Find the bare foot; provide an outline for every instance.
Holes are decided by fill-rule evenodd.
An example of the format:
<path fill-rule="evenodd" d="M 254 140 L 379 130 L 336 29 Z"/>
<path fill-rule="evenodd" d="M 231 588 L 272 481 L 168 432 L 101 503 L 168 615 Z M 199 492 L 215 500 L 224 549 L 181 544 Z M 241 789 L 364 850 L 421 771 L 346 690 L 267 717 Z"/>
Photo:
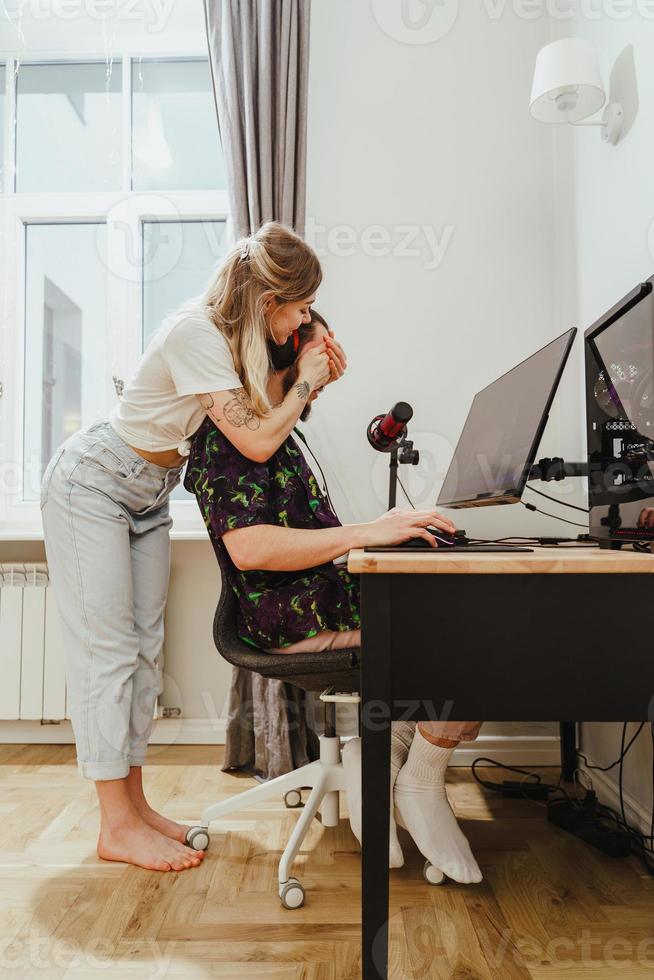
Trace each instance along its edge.
<path fill-rule="evenodd" d="M 113 828 L 101 827 L 97 845 L 98 856 L 104 860 L 119 861 L 151 870 L 166 871 L 180 871 L 200 864 L 204 856 L 204 851 L 196 851 L 160 833 L 146 823 L 142 818 L 138 817 L 119 827 Z"/>
<path fill-rule="evenodd" d="M 150 826 L 162 834 L 174 840 L 185 843 L 187 831 L 191 829 L 190 825 L 181 824 L 167 818 L 152 808 L 146 803 L 136 803 L 135 806 L 142 819 Z"/>

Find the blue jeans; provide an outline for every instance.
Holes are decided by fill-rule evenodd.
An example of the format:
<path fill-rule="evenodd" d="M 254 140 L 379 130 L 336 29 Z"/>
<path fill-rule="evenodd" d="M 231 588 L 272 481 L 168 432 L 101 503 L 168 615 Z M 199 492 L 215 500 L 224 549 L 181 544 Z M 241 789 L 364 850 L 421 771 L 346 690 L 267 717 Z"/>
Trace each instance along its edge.
<path fill-rule="evenodd" d="M 43 475 L 40 502 L 49 574 L 59 612 L 66 656 L 67 703 L 76 743 L 79 775 L 96 781 L 127 777 L 130 767 L 144 764 L 157 696 L 163 690 L 163 676 L 158 658 L 163 645 L 163 625 L 170 570 L 169 495 L 180 479 L 183 466 L 167 468 L 149 462 L 129 447 L 104 419 L 71 436 L 56 450 Z"/>

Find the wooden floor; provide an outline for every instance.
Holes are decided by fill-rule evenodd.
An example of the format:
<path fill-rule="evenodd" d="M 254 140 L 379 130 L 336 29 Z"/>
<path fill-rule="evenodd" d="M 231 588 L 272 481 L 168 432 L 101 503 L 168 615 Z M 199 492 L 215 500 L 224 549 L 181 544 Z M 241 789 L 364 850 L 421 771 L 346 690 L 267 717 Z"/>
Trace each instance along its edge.
<path fill-rule="evenodd" d="M 212 826 L 212 844 L 201 867 L 178 873 L 158 873 L 100 860 L 95 853 L 99 815 L 93 784 L 77 776 L 73 746 L 0 745 L 0 977 L 58 978 L 187 977 L 294 980 L 342 980 L 359 977 L 359 853 L 344 813 L 339 828 L 325 829 L 316 821 L 294 870 L 307 890 L 306 907 L 292 912 L 281 909 L 276 890 L 276 862 L 297 816 L 279 800 Z M 402 831 L 406 867 L 391 874 L 391 976 L 395 978 L 507 979 L 654 978 L 654 882 L 635 859 L 611 860 L 547 824 L 544 809 L 535 803 L 506 801 L 473 783 L 468 769 L 450 769 L 449 793 L 485 876 L 481 885 L 428 887 L 421 878 L 422 858 Z M 220 773 L 221 749 L 215 746 L 152 747 L 144 778 L 150 803 L 173 818 L 192 823 L 208 804 L 254 785 L 249 779 Z"/>

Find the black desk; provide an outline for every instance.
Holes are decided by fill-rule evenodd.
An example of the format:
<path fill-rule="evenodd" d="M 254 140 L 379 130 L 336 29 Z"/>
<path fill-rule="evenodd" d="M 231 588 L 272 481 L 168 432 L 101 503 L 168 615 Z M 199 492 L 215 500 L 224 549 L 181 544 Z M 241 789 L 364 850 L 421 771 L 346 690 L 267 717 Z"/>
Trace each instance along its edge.
<path fill-rule="evenodd" d="M 348 569 L 361 575 L 362 648 L 362 767 L 363 794 L 362 915 L 364 980 L 387 976 L 388 934 L 388 855 L 390 772 L 390 720 L 424 720 L 571 721 L 575 719 L 598 721 L 647 720 L 654 687 L 649 643 L 633 643 L 623 615 L 651 606 L 654 557 L 646 554 L 563 547 L 518 554 L 435 555 L 427 553 L 349 553 Z M 565 742 L 571 748 L 568 729 Z"/>

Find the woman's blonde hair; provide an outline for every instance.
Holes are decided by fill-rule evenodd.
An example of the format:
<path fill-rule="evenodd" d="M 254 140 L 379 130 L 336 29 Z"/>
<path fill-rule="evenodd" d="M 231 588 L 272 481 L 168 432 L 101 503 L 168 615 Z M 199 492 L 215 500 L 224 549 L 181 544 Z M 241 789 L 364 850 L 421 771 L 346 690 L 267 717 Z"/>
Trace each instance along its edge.
<path fill-rule="evenodd" d="M 230 345 L 236 369 L 257 415 L 266 415 L 271 407 L 267 392 L 267 383 L 271 364 L 267 342 L 271 336 L 264 314 L 264 294 L 271 291 L 280 303 L 300 301 L 311 297 L 321 283 L 322 273 L 318 256 L 297 234 L 279 223 L 269 222 L 261 226 L 256 233 L 237 242 L 224 259 L 200 300 L 202 310 L 225 336 Z"/>

